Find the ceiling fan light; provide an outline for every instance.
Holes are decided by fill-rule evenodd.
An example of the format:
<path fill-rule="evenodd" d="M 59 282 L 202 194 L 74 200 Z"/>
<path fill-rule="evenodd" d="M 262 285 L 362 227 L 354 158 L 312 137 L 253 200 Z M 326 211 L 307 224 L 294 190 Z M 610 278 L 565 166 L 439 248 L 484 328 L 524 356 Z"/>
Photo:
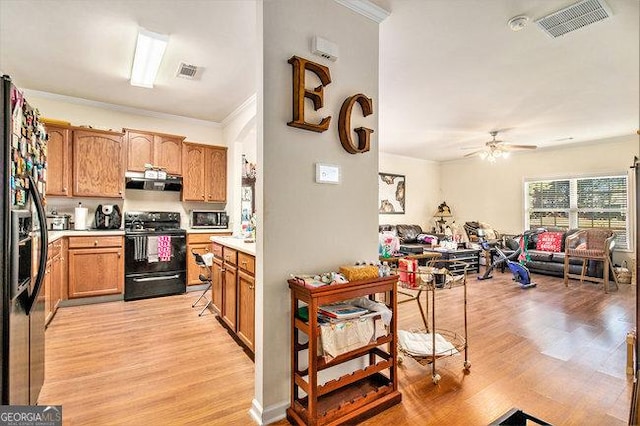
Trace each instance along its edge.
<path fill-rule="evenodd" d="M 507 158 L 510 156 L 510 152 L 508 151 L 503 151 L 502 153 L 502 157 L 506 159 Z"/>
<path fill-rule="evenodd" d="M 485 151 L 481 151 L 479 155 L 483 161 L 484 160 L 487 159 L 487 158 L 489 154 Z"/>

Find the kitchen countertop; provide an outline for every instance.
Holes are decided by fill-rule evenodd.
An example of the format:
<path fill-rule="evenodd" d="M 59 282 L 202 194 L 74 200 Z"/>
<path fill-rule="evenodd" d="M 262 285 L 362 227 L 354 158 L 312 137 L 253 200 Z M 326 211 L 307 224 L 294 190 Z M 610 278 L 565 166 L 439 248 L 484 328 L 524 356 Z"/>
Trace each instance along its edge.
<path fill-rule="evenodd" d="M 248 243 L 244 242 L 244 238 L 226 237 L 220 237 L 214 236 L 210 238 L 212 241 L 242 252 L 255 256 L 256 252 L 256 242 Z"/>
<path fill-rule="evenodd" d="M 187 228 L 187 233 L 192 234 L 209 234 L 226 233 L 230 233 L 233 231 L 232 230 L 228 228 L 220 229 L 213 229 L 191 228 Z"/>
<path fill-rule="evenodd" d="M 53 242 L 63 237 L 76 236 L 104 236 L 123 235 L 125 234 L 124 230 L 119 229 L 115 230 L 104 230 L 91 229 L 87 230 L 48 230 L 48 238 L 49 242 Z"/>

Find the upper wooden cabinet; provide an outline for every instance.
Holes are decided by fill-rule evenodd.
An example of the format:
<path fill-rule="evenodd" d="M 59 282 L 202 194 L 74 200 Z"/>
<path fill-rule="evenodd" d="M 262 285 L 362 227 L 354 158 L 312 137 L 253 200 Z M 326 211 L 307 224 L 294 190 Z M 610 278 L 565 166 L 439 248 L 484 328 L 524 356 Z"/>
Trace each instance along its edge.
<path fill-rule="evenodd" d="M 166 169 L 169 174 L 178 175 L 182 175 L 182 163 L 181 159 L 182 149 L 182 142 L 185 137 L 173 137 L 166 135 L 156 135 L 154 139 L 155 145 L 155 153 L 156 165 Z"/>
<path fill-rule="evenodd" d="M 47 148 L 47 173 L 46 196 L 71 196 L 72 194 L 70 183 L 71 181 L 71 162 L 72 158 L 71 147 L 71 128 L 49 124 L 45 120 L 46 129 L 49 136 Z"/>
<path fill-rule="evenodd" d="M 182 197 L 183 201 L 226 202 L 227 170 L 227 148 L 223 147 L 190 143 L 182 143 L 183 181 L 183 188 Z"/>
<path fill-rule="evenodd" d="M 130 129 L 125 129 L 127 146 L 127 171 L 145 171 L 145 164 L 149 164 L 166 169 L 169 174 L 176 175 L 182 175 L 182 142 L 185 138 L 180 136 L 149 132 Z"/>
<path fill-rule="evenodd" d="M 123 198 L 124 178 L 123 166 L 124 160 L 123 137 L 122 133 L 86 129 L 84 130 L 74 130 L 73 135 L 73 196 L 114 198 Z"/>
<path fill-rule="evenodd" d="M 227 174 L 227 148 L 211 147 L 206 150 L 205 172 L 209 171 L 205 176 L 207 187 L 207 202 L 226 202 Z"/>

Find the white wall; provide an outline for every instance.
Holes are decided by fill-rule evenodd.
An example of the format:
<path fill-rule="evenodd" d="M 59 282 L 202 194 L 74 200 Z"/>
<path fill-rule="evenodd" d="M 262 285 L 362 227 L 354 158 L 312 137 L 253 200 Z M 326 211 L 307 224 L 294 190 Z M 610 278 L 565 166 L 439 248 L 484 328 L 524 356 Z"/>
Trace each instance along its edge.
<path fill-rule="evenodd" d="M 258 223 L 256 307 L 256 393 L 251 413 L 260 423 L 280 418 L 289 404 L 290 378 L 290 296 L 286 281 L 291 273 L 310 273 L 334 270 L 341 265 L 364 259 L 377 259 L 377 183 L 378 161 L 377 123 L 378 91 L 378 25 L 332 0 L 275 0 L 259 2 L 258 24 L 262 29 L 262 79 L 258 96 Z M 330 67 L 332 82 L 325 89 L 325 103 L 319 114 L 314 114 L 307 101 L 308 122 L 329 114 L 333 117 L 329 130 L 321 134 L 286 126 L 292 118 L 292 68 L 286 61 L 295 54 Z M 342 101 L 358 92 L 373 98 L 374 115 L 361 118 L 359 107 L 354 108 L 352 127 L 365 126 L 374 129 L 371 150 L 364 154 L 350 155 L 341 147 L 337 132 L 338 117 Z M 310 54 L 310 40 L 316 34 L 337 44 L 341 53 L 336 63 Z M 316 161 L 341 166 L 342 180 L 339 185 L 314 183 Z M 307 87 L 314 87 L 315 80 L 308 78 Z"/>
<path fill-rule="evenodd" d="M 419 224 L 425 232 L 436 225 L 432 216 L 439 204 L 444 200 L 441 193 L 440 184 L 440 164 L 436 162 L 384 153 L 379 154 L 379 172 L 405 175 L 405 214 L 379 214 L 379 224 Z"/>
<path fill-rule="evenodd" d="M 453 208 L 457 223 L 475 220 L 489 223 L 502 233 L 521 233 L 524 226 L 524 180 L 532 178 L 550 178 L 605 173 L 628 173 L 632 164 L 634 156 L 638 154 L 638 138 L 635 134 L 624 137 L 612 138 L 591 143 L 555 149 L 540 150 L 529 153 L 519 152 L 513 154 L 507 159 L 491 164 L 478 158 L 474 158 L 440 163 L 442 192 L 448 204 Z M 617 253 L 614 260 L 618 261 L 631 257 L 631 253 Z M 635 201 L 631 193 L 630 205 L 635 207 Z M 632 208 L 630 215 L 632 221 L 636 210 Z"/>
<path fill-rule="evenodd" d="M 223 126 L 219 123 L 143 111 L 67 97 L 31 91 L 25 91 L 30 103 L 40 110 L 43 117 L 67 121 L 76 126 L 87 125 L 94 127 L 118 130 L 129 128 L 186 136 L 187 141 L 216 145 L 226 145 Z M 92 221 L 95 208 L 100 204 L 118 204 L 121 209 L 131 211 L 140 210 L 147 211 L 152 210 L 173 211 L 182 213 L 182 226 L 189 226 L 189 209 L 225 209 L 225 204 L 216 203 L 180 202 L 180 193 L 131 190 L 125 190 L 125 200 L 113 199 L 81 198 L 47 197 L 47 211 L 55 209 L 59 212 L 72 214 L 79 201 L 90 210 L 88 217 Z M 236 171 L 233 167 L 234 150 L 229 148 L 227 189 L 228 197 L 227 210 L 233 225 L 235 215 L 233 210 L 235 175 Z M 236 120 L 229 120 L 230 130 L 238 126 Z M 88 226 L 93 226 L 91 221 Z"/>
<path fill-rule="evenodd" d="M 240 217 L 241 207 L 240 203 L 241 198 L 242 166 L 242 154 L 247 155 L 247 160 L 256 163 L 257 136 L 256 131 L 256 96 L 252 96 L 233 112 L 224 120 L 223 138 L 226 144 L 229 148 L 228 155 L 229 169 L 234 171 L 228 180 L 228 194 L 227 211 L 233 224 L 233 233 L 238 235 L 241 231 L 241 221 Z"/>

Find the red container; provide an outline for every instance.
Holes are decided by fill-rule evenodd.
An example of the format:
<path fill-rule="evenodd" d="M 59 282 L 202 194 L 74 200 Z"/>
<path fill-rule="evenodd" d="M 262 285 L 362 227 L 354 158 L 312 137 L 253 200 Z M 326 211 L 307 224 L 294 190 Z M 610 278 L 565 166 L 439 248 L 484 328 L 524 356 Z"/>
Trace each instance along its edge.
<path fill-rule="evenodd" d="M 416 275 L 418 264 L 417 259 L 403 259 L 398 260 L 399 281 L 400 281 L 412 287 L 416 287 Z"/>

